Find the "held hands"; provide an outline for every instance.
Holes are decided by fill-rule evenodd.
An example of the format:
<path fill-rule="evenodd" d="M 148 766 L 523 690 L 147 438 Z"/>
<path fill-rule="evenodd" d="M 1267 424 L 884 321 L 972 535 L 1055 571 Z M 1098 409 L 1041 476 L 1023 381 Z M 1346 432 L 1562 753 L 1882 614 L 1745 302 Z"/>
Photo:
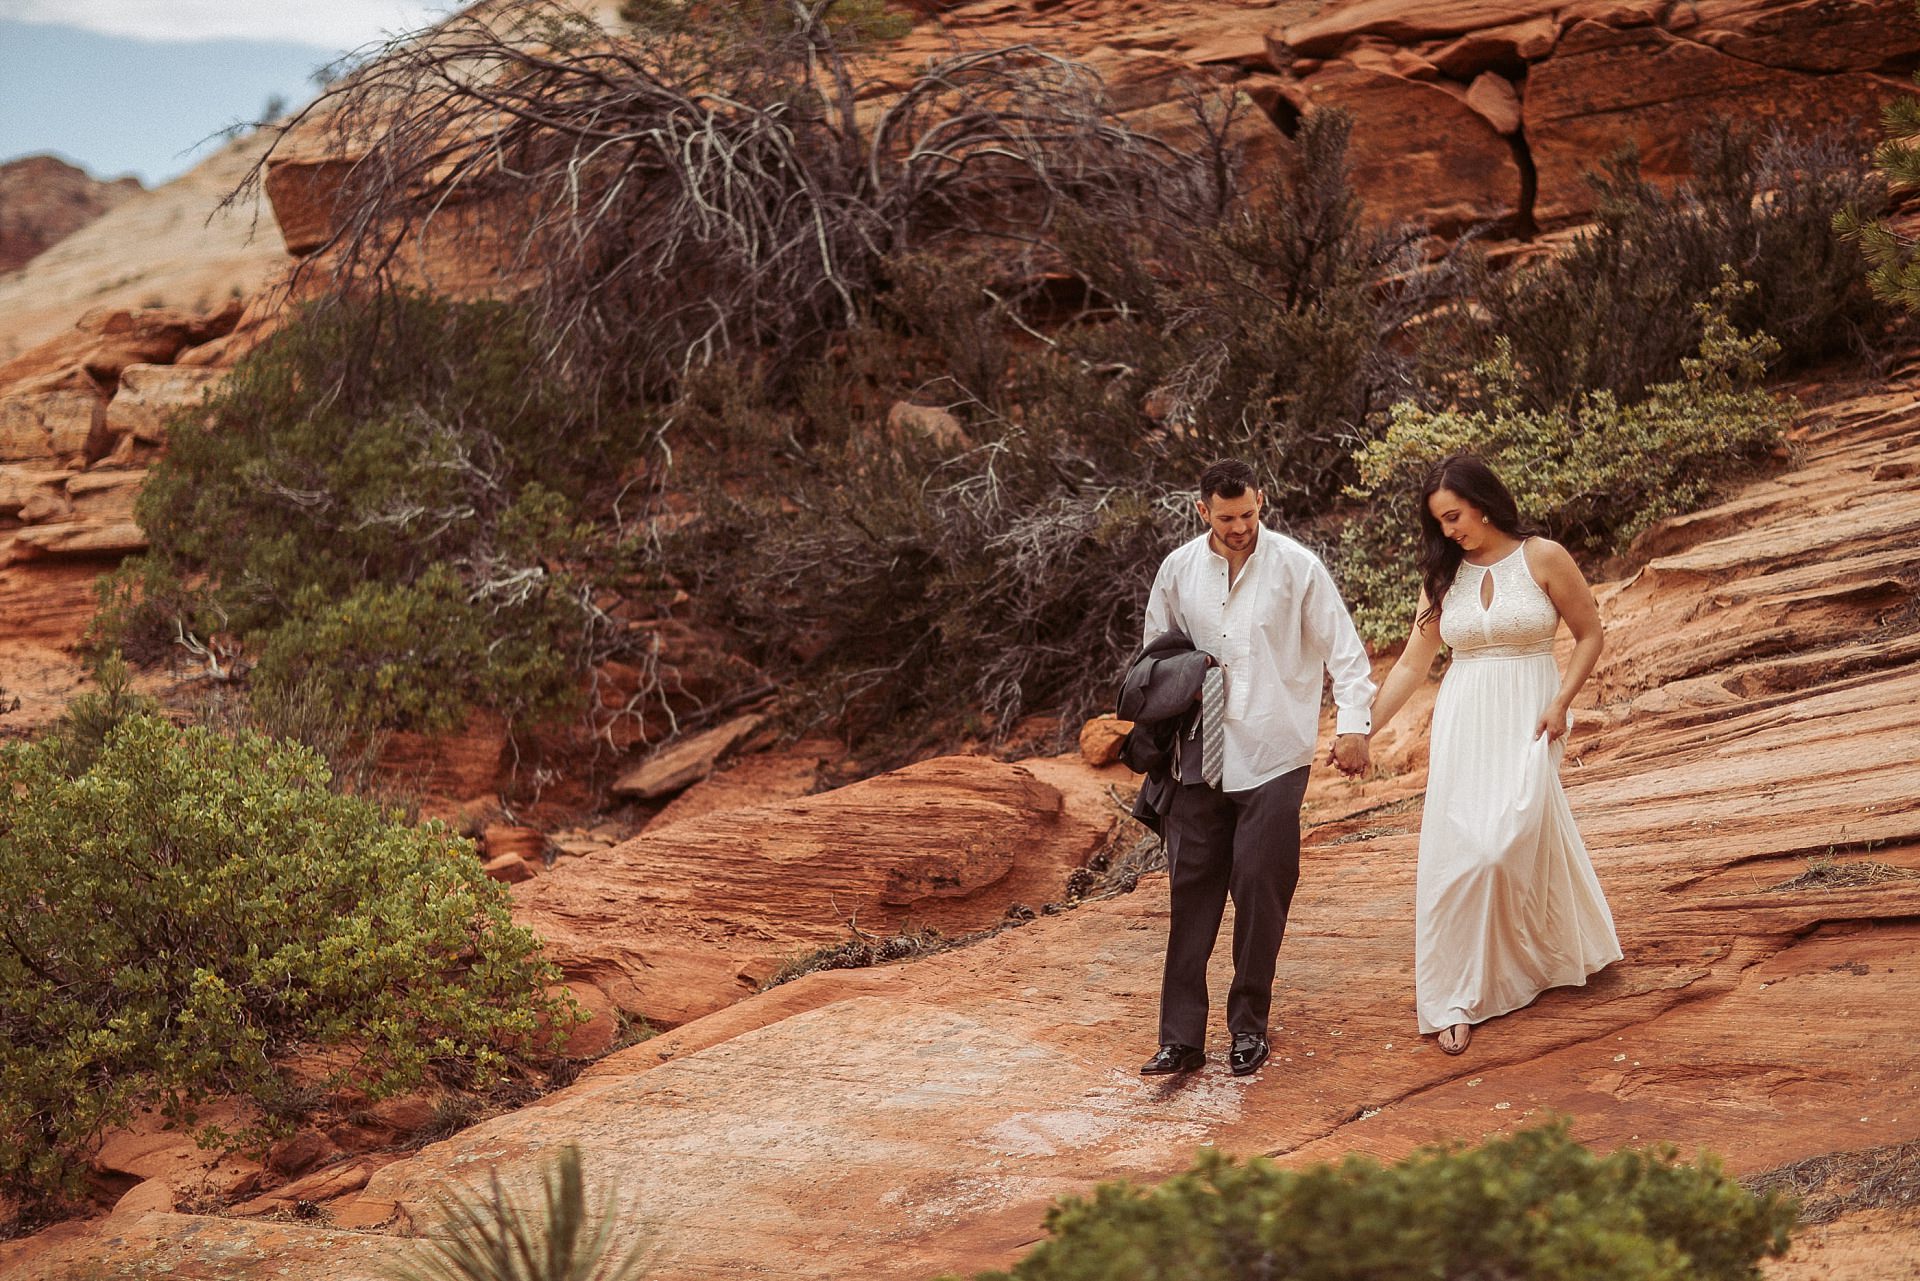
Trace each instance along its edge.
<path fill-rule="evenodd" d="M 1566 705 L 1557 700 L 1542 713 L 1537 722 L 1531 738 L 1537 740 L 1544 735 L 1550 744 L 1566 736 L 1570 730 L 1570 712 Z"/>
<path fill-rule="evenodd" d="M 1330 761 L 1347 777 L 1355 777 L 1367 770 L 1370 760 L 1370 742 L 1368 736 L 1360 734 L 1344 734 L 1336 737 L 1330 751 Z"/>

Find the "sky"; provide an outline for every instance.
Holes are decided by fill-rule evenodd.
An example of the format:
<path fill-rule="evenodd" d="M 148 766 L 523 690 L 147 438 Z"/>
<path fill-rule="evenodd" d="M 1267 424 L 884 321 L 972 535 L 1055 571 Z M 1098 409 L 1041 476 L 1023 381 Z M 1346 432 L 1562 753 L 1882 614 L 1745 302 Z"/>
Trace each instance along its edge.
<path fill-rule="evenodd" d="M 271 99 L 298 107 L 318 93 L 312 74 L 350 49 L 434 22 L 457 6 L 450 0 L 0 0 L 0 161 L 51 152 L 104 179 L 133 174 L 149 187 L 177 176 L 219 144 L 220 130 L 258 120 Z"/>

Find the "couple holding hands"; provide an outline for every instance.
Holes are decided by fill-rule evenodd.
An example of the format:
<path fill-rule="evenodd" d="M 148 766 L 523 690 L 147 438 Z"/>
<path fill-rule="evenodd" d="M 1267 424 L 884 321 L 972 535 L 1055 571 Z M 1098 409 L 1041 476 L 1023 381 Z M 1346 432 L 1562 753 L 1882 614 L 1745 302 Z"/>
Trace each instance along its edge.
<path fill-rule="evenodd" d="M 1232 1073 L 1250 1075 L 1267 1059 L 1272 984 L 1289 907 L 1299 875 L 1299 812 L 1316 744 L 1324 676 L 1330 674 L 1338 713 L 1331 760 L 1349 776 L 1368 768 L 1370 738 L 1406 704 L 1444 643 L 1453 656 L 1435 703 L 1417 869 L 1414 982 L 1419 1027 L 1451 1055 L 1465 1051 L 1475 1024 L 1523 1007 L 1546 988 L 1578 983 L 1621 956 L 1610 913 L 1557 777 L 1572 702 L 1599 658 L 1603 634 L 1593 596 L 1572 557 L 1556 543 L 1529 534 L 1507 489 L 1481 459 L 1463 453 L 1430 467 L 1420 490 L 1422 596 L 1404 650 L 1382 685 L 1375 687 L 1364 648 L 1326 568 L 1306 547 L 1261 525 L 1262 496 L 1251 467 L 1235 459 L 1215 463 L 1202 474 L 1198 509 L 1207 531 L 1169 554 L 1157 573 L 1146 608 L 1144 648 L 1123 681 L 1119 715 L 1135 722 L 1122 757 L 1146 777 L 1135 813 L 1162 831 L 1169 854 L 1171 920 L 1161 995 L 1158 1050 L 1140 1070 L 1152 1076 L 1202 1067 L 1208 1008 L 1206 972 L 1228 897 L 1235 905 L 1227 1015 Z M 1564 619 L 1576 642 L 1566 672 L 1555 666 L 1553 637 Z"/>

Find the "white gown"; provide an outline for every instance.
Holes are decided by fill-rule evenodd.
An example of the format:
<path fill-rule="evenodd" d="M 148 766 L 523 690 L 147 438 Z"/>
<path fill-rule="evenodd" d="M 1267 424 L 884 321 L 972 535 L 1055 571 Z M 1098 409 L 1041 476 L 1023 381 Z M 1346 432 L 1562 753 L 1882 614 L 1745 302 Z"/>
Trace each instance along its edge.
<path fill-rule="evenodd" d="M 1429 775 L 1420 834 L 1416 898 L 1416 998 L 1420 1032 L 1429 1034 L 1458 1023 L 1474 1024 L 1524 1007 L 1546 988 L 1576 984 L 1622 956 L 1608 908 L 1558 778 L 1563 743 L 1532 737 L 1535 724 L 1557 694 L 1560 678 L 1551 652 L 1559 614 L 1526 567 L 1524 545 L 1491 567 L 1462 562 L 1442 603 L 1441 636 L 1454 652 L 1433 713 Z M 1482 578 L 1493 578 L 1492 604 L 1481 605 Z"/>

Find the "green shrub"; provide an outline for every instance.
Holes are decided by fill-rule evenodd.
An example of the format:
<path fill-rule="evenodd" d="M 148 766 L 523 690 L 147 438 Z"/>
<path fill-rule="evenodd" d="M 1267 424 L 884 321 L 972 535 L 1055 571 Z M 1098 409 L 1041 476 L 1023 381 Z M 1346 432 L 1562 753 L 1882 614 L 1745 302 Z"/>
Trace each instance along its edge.
<path fill-rule="evenodd" d="M 1772 335 L 1783 366 L 1801 365 L 1859 343 L 1885 316 L 1861 281 L 1862 255 L 1830 230 L 1835 214 L 1849 207 L 1875 215 L 1887 205 L 1887 186 L 1855 145 L 1836 136 L 1799 137 L 1715 120 L 1692 139 L 1692 177 L 1669 193 L 1643 178 L 1631 148 L 1588 176 L 1596 195 L 1595 223 L 1562 253 L 1498 274 L 1479 269 L 1470 287 L 1478 322 L 1468 329 L 1469 357 L 1485 359 L 1500 340 L 1510 345 L 1523 375 L 1518 386 L 1528 407 L 1548 411 L 1588 392 L 1607 391 L 1630 403 L 1675 376 L 1702 336 L 1695 304 L 1707 300 L 1727 266 L 1755 287 L 1732 303 L 1730 318 L 1739 329 Z"/>
<path fill-rule="evenodd" d="M 149 657 L 182 642 L 229 676 L 250 667 L 264 685 L 315 681 L 361 729 L 446 729 L 477 705 L 517 720 L 550 718 L 577 703 L 580 670 L 617 640 L 590 595 L 620 536 L 607 514 L 650 438 L 645 420 L 579 396 L 543 362 L 522 314 L 500 303 L 453 304 L 406 296 L 383 305 L 341 302 L 304 311 L 225 380 L 206 408 L 174 424 L 169 451 L 142 491 L 137 510 L 152 550 L 105 585 L 97 641 Z"/>
<path fill-rule="evenodd" d="M 1779 441 L 1792 407 L 1758 385 L 1776 346 L 1765 334 L 1739 334 L 1728 318 L 1729 305 L 1754 287 L 1728 279 L 1697 311 L 1703 331 L 1697 355 L 1684 361 L 1682 378 L 1650 388 L 1644 398 L 1630 405 L 1603 391 L 1583 393 L 1562 410 L 1530 409 L 1522 391 L 1524 372 L 1504 345 L 1473 371 L 1468 399 L 1488 404 L 1488 409 L 1434 411 L 1407 400 L 1393 407 L 1385 435 L 1357 451 L 1358 495 L 1372 499 L 1368 510 L 1345 527 L 1338 562 L 1362 635 L 1379 645 L 1404 637 L 1418 599 L 1416 495 L 1422 474 L 1431 462 L 1459 450 L 1479 453 L 1512 490 L 1522 515 L 1579 553 L 1617 551 L 1655 519 L 1690 509 Z"/>
<path fill-rule="evenodd" d="M 530 933 L 511 924 L 505 888 L 483 876 L 469 846 L 435 825 L 405 827 L 370 803 L 329 791 L 325 770 L 311 751 L 246 733 L 233 739 L 134 713 L 107 732 L 97 753 L 79 769 L 61 739 L 0 746 L 0 1086 L 0 1187 L 20 1196 L 48 1196 L 75 1186 L 96 1137 L 146 1103 L 187 1124 L 196 1102 L 214 1094 L 250 1096 L 270 1112 L 286 1092 L 274 1059 L 297 1046 L 343 1044 L 357 1052 L 329 1085 L 350 1082 L 377 1097 L 417 1081 L 431 1066 L 486 1078 L 504 1068 L 504 1049 L 533 1032 L 539 1017 L 568 1017 L 543 991 L 552 975 Z M 207 1131 L 204 1142 L 240 1138 Z"/>
<path fill-rule="evenodd" d="M 1528 1130 L 1469 1149 L 1428 1149 L 1386 1168 L 1364 1157 L 1288 1172 L 1259 1157 L 1242 1164 L 1217 1152 L 1204 1152 L 1191 1170 L 1148 1192 L 1123 1183 L 1104 1184 L 1088 1198 L 1067 1198 L 1047 1213 L 1047 1238 L 1007 1273 L 979 1273 L 981 1281 L 1233 1281 L 1264 1276 L 1300 1281 L 1358 1281 L 1410 1277 L 1463 1281 L 1479 1278 L 1579 1278 L 1590 1281 L 1754 1281 L 1759 1259 L 1785 1253 L 1794 1209 L 1776 1193 L 1756 1198 L 1724 1175 L 1710 1156 L 1683 1165 L 1672 1148 L 1624 1149 L 1600 1158 L 1571 1139 L 1563 1123 Z"/>

